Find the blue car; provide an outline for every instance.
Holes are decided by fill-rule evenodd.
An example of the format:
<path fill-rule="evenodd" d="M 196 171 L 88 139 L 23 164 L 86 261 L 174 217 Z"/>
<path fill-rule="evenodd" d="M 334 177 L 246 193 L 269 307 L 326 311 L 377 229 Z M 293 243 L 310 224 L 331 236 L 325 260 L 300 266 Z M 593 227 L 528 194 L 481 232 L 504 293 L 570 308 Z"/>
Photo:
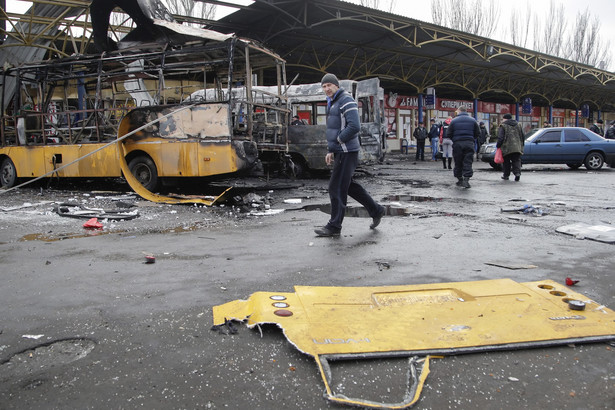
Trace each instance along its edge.
<path fill-rule="evenodd" d="M 599 170 L 606 162 L 611 168 L 615 168 L 615 140 L 606 139 L 585 128 L 575 127 L 553 127 L 533 129 L 527 134 L 524 146 L 524 152 L 521 158 L 523 164 L 565 164 L 572 169 L 576 169 L 583 165 L 589 170 Z M 495 142 L 482 145 L 479 151 L 481 160 L 489 163 L 494 169 L 501 169 L 501 165 L 494 162 L 496 147 Z"/>

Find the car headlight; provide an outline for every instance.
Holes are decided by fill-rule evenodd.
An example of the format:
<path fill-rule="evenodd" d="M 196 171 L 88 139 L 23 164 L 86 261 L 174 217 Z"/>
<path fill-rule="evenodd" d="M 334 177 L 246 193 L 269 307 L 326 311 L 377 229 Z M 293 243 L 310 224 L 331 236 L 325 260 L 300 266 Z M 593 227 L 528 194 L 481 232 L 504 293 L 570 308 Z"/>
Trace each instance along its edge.
<path fill-rule="evenodd" d="M 496 147 L 494 146 L 486 146 L 484 150 L 484 153 L 488 154 L 492 153 L 496 151 Z"/>

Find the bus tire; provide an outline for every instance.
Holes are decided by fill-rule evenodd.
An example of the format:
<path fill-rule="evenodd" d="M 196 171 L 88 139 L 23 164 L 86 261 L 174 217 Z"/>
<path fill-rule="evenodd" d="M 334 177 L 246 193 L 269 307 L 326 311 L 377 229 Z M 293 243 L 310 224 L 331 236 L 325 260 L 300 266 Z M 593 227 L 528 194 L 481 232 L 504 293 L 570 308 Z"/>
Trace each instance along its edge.
<path fill-rule="evenodd" d="M 17 174 L 16 169 L 13 162 L 10 158 L 5 158 L 2 162 L 0 169 L 0 183 L 1 187 L 7 189 L 12 187 L 15 185 L 17 178 Z"/>
<path fill-rule="evenodd" d="M 140 183 L 149 191 L 155 191 L 158 186 L 158 177 L 156 165 L 152 159 L 146 156 L 138 156 L 129 161 L 128 166 L 131 172 Z"/>

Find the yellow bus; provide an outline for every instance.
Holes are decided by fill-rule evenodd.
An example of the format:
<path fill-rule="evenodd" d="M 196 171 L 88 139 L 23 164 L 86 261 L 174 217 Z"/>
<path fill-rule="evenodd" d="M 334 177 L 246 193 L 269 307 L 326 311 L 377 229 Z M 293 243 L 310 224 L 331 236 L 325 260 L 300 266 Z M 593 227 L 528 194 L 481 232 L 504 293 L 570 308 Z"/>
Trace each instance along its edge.
<path fill-rule="evenodd" d="M 211 176 L 232 173 L 250 168 L 258 161 L 259 153 L 264 151 L 284 157 L 287 147 L 287 134 L 290 110 L 283 92 L 286 81 L 284 60 L 271 51 L 249 40 L 210 31 L 191 28 L 164 21 L 165 27 L 183 35 L 186 40 L 182 45 L 139 44 L 133 47 L 97 55 L 81 55 L 3 68 L 0 72 L 2 114 L 0 120 L 0 180 L 2 187 L 11 188 L 22 178 L 34 178 L 44 176 L 85 178 L 122 176 L 121 165 L 124 160 L 137 180 L 150 191 L 156 190 L 160 183 L 175 178 Z M 199 89 L 211 89 L 210 97 L 192 101 L 185 97 Z M 267 98 L 260 98 L 257 85 L 268 85 Z M 246 89 L 241 98 L 228 91 L 238 87 Z"/>

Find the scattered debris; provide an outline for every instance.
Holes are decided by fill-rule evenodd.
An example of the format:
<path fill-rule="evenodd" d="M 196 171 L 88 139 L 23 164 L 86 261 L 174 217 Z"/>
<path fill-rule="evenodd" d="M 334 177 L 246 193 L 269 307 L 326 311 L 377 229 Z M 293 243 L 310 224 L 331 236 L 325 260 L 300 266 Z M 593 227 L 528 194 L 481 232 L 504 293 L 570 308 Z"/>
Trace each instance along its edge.
<path fill-rule="evenodd" d="M 22 338 L 31 339 L 37 340 L 43 337 L 45 335 L 41 334 L 37 335 L 33 335 L 25 334 L 27 335 L 23 335 Z"/>
<path fill-rule="evenodd" d="M 521 207 L 501 208 L 501 213 L 518 213 L 525 214 L 533 216 L 544 216 L 550 214 L 550 210 L 547 208 L 543 208 L 539 206 L 535 206 L 528 204 L 526 204 Z"/>
<path fill-rule="evenodd" d="M 249 214 L 253 216 L 270 216 L 278 214 L 284 212 L 284 209 L 266 209 L 268 210 L 258 211 L 251 211 Z"/>
<path fill-rule="evenodd" d="M 287 204 L 300 204 L 302 203 L 302 199 L 298 198 L 293 198 L 289 199 L 285 199 L 283 202 Z"/>
<path fill-rule="evenodd" d="M 216 325 L 214 325 L 209 329 L 211 330 L 221 332 L 219 333 L 227 335 L 230 334 L 236 334 L 238 331 L 237 327 L 234 325 L 233 320 L 229 320 L 225 318 L 224 323 Z"/>
<path fill-rule="evenodd" d="M 12 211 L 26 208 L 31 207 L 48 204 L 54 202 L 52 201 L 43 201 L 41 202 L 35 203 L 31 203 L 27 202 L 22 205 L 13 207 L 6 208 L 0 207 L 0 211 L 6 212 L 10 212 Z"/>
<path fill-rule="evenodd" d="M 566 277 L 565 282 L 567 286 L 571 286 L 575 285 L 580 281 L 578 280 L 574 280 L 569 277 Z"/>
<path fill-rule="evenodd" d="M 504 262 L 485 262 L 485 264 L 493 266 L 502 267 L 508 269 L 514 270 L 525 269 L 533 269 L 538 267 L 536 265 L 526 264 L 528 265 L 522 264 L 515 264 Z"/>
<path fill-rule="evenodd" d="M 86 207 L 81 204 L 72 202 L 65 202 L 54 205 L 54 210 L 58 215 L 67 217 L 78 218 L 97 218 L 113 220 L 130 220 L 139 216 L 138 210 L 126 211 L 122 209 L 111 210 L 99 208 L 90 208 Z"/>
<path fill-rule="evenodd" d="M 612 244 L 615 243 L 615 228 L 604 225 L 591 225 L 584 223 L 575 223 L 569 225 L 563 226 L 556 229 L 557 232 L 575 236 L 576 239 L 589 239 Z"/>
<path fill-rule="evenodd" d="M 98 222 L 98 219 L 96 218 L 92 218 L 83 224 L 83 226 L 84 228 L 89 229 L 102 229 L 103 227 L 102 223 Z"/>

